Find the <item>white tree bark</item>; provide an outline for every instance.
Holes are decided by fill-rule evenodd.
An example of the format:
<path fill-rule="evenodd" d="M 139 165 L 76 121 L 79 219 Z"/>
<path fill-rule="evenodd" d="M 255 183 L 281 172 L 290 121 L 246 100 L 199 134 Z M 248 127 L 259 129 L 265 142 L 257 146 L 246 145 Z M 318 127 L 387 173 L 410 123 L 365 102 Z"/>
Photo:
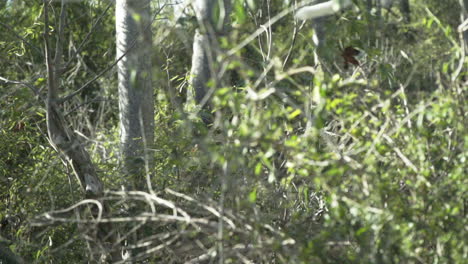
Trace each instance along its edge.
<path fill-rule="evenodd" d="M 152 145 L 154 137 L 154 106 L 153 91 L 151 81 L 151 49 L 152 45 L 151 26 L 150 0 L 116 0 L 116 36 L 117 58 L 124 56 L 117 64 L 118 70 L 119 107 L 120 115 L 120 137 L 123 161 L 126 172 L 130 174 L 140 173 L 143 171 L 145 158 L 145 148 Z"/>
<path fill-rule="evenodd" d="M 192 66 L 191 69 L 191 83 L 192 89 L 188 93 L 188 100 L 190 101 L 194 100 L 198 104 L 202 103 L 203 100 L 206 95 L 207 91 L 207 83 L 209 80 L 211 75 L 210 72 L 210 67 L 208 57 L 208 52 L 210 52 L 210 41 L 208 35 L 201 33 L 199 29 L 197 29 L 194 37 L 193 44 Z"/>
<path fill-rule="evenodd" d="M 220 33 L 223 34 L 227 31 L 231 6 L 230 0 L 194 0 L 194 7 L 199 27 L 196 31 L 193 43 L 193 49 L 191 73 L 191 88 L 188 92 L 187 97 L 188 102 L 194 102 L 199 105 L 205 106 L 209 98 L 207 83 L 212 77 L 213 68 L 213 63 L 215 59 L 215 55 L 213 45 L 216 41 L 216 39 Z M 219 25 L 215 25 L 212 17 L 213 11 L 214 4 L 220 4 L 220 17 L 221 29 Z"/>
<path fill-rule="evenodd" d="M 207 83 L 211 77 L 210 70 L 209 56 L 212 50 L 211 49 L 210 36 L 212 36 L 214 30 L 212 18 L 212 9 L 214 2 L 213 0 L 195 0 L 193 6 L 195 10 L 196 16 L 199 23 L 199 27 L 196 31 L 193 43 L 193 50 L 191 72 L 191 84 L 192 88 L 188 93 L 187 97 L 189 102 L 195 100 L 195 104 L 200 104 L 206 95 L 207 91 Z"/>

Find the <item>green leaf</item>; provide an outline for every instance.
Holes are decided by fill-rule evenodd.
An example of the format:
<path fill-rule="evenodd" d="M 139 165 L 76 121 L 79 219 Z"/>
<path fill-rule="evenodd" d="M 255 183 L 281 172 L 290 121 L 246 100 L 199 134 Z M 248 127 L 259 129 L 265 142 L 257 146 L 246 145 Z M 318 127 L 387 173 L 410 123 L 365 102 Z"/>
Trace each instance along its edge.
<path fill-rule="evenodd" d="M 226 87 L 222 88 L 221 88 L 216 91 L 216 93 L 219 97 L 220 96 L 227 94 L 229 92 L 230 88 Z"/>
<path fill-rule="evenodd" d="M 242 0 L 236 0 L 234 6 L 234 11 L 235 17 L 237 21 L 239 24 L 243 24 L 245 22 L 246 16 Z"/>
<path fill-rule="evenodd" d="M 263 167 L 261 162 L 259 162 L 256 164 L 255 171 L 255 175 L 258 175 L 256 176 L 260 175 L 262 167 Z"/>
<path fill-rule="evenodd" d="M 290 120 L 295 118 L 296 117 L 301 114 L 302 111 L 299 109 L 294 110 L 292 113 L 291 112 L 288 116 L 289 121 Z"/>
<path fill-rule="evenodd" d="M 255 186 L 254 190 L 249 193 L 249 200 L 251 203 L 255 203 L 257 199 L 257 189 Z"/>

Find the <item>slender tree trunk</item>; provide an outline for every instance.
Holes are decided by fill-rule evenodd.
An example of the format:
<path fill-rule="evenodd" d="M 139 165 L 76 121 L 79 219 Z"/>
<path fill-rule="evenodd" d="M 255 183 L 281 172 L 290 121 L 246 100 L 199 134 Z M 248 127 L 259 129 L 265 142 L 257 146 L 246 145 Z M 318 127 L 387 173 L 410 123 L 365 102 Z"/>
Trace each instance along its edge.
<path fill-rule="evenodd" d="M 50 44 L 49 17 L 48 7 L 50 0 L 43 0 L 44 4 L 44 32 L 45 54 L 45 61 L 47 73 L 47 112 L 46 116 L 48 136 L 51 144 L 61 155 L 62 159 L 71 167 L 83 190 L 86 198 L 95 199 L 100 199 L 103 195 L 103 185 L 92 162 L 89 154 L 83 145 L 69 127 L 64 117 L 63 112 L 59 104 L 61 100 L 58 95 L 61 76 L 62 56 L 62 45 L 66 15 L 65 1 L 62 1 L 54 58 L 52 55 L 52 49 Z M 95 240 L 92 248 L 97 250 L 93 253 L 93 258 L 95 254 L 101 259 L 105 259 L 113 261 L 117 261 L 121 260 L 119 248 L 116 244 L 116 238 L 112 223 L 98 223 L 92 231 L 86 235 L 90 236 L 94 235 Z M 101 215 L 106 217 L 108 213 L 108 207 L 103 203 Z M 90 208 L 94 218 L 98 218 L 99 213 L 96 208 Z"/>
<path fill-rule="evenodd" d="M 210 71 L 211 73 L 210 67 L 209 56 L 212 56 L 211 41 L 214 37 L 214 31 L 215 29 L 213 23 L 212 16 L 214 0 L 194 0 L 194 7 L 199 24 L 199 28 L 196 30 L 193 43 L 192 68 L 191 69 L 191 85 L 193 89 L 189 90 L 188 97 L 189 102 L 195 101 L 196 104 L 201 104 L 207 93 L 207 83 L 211 76 Z"/>
<path fill-rule="evenodd" d="M 146 155 L 145 149 L 152 145 L 154 137 L 154 104 L 151 73 L 151 49 L 152 45 L 150 0 L 116 0 L 116 36 L 117 58 L 123 57 L 118 63 L 118 80 L 119 100 L 120 122 L 120 137 L 122 154 L 125 172 L 130 175 L 134 175 L 139 178 L 134 184 L 139 186 L 142 181 L 141 175 L 144 171 L 145 165 L 145 161 L 151 163 L 150 155 Z"/>
<path fill-rule="evenodd" d="M 406 23 L 410 23 L 411 21 L 410 11 L 410 7 L 409 0 L 400 0 L 400 9 Z"/>
<path fill-rule="evenodd" d="M 230 0 L 194 0 L 194 7 L 199 26 L 195 33 L 193 44 L 193 49 L 191 73 L 191 87 L 187 94 L 187 102 L 196 104 L 204 108 L 208 108 L 208 102 L 212 92 L 214 91 L 215 87 L 208 87 L 207 83 L 212 79 L 215 86 L 216 80 L 213 80 L 213 65 L 217 55 L 214 51 L 214 46 L 217 37 L 221 34 L 226 34 L 229 27 L 229 16 L 231 8 Z M 220 7 L 220 19 L 217 26 L 213 20 L 213 8 L 217 3 Z M 209 122 L 209 118 L 202 112 L 202 118 L 205 122 Z"/>
<path fill-rule="evenodd" d="M 210 72 L 210 68 L 208 56 L 208 52 L 210 52 L 210 43 L 208 35 L 201 33 L 199 29 L 197 29 L 194 36 L 193 45 L 192 65 L 191 70 L 191 81 L 192 89 L 188 93 L 188 100 L 191 101 L 195 100 L 195 104 L 201 104 L 206 95 L 208 89 L 207 84 L 211 76 Z"/>

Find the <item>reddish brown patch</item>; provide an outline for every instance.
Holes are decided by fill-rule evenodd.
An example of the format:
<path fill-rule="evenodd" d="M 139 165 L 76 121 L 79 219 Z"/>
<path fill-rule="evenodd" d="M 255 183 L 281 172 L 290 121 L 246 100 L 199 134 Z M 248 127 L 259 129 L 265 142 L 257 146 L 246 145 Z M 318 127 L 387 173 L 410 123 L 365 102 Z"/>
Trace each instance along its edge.
<path fill-rule="evenodd" d="M 349 46 L 342 51 L 341 57 L 342 56 L 344 60 L 344 69 L 348 69 L 349 68 L 349 64 L 352 64 L 356 66 L 359 66 L 359 63 L 355 57 L 356 56 L 361 52 L 353 47 Z"/>

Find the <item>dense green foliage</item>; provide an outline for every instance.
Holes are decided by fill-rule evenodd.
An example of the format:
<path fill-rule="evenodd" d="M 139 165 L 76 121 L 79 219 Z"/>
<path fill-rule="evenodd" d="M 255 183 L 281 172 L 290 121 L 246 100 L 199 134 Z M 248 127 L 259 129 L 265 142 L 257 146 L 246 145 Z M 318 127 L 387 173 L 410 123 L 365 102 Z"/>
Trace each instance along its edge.
<path fill-rule="evenodd" d="M 152 186 L 156 194 L 184 209 L 191 217 L 218 221 L 209 206 L 226 215 L 225 230 L 157 220 L 142 223 L 138 236 L 155 240 L 149 249 L 167 242 L 167 247 L 147 257 L 150 263 L 183 263 L 205 251 L 224 258 L 225 263 L 295 263 L 461 263 L 468 258 L 467 231 L 467 119 L 468 65 L 456 27 L 459 23 L 458 1 L 412 1 L 411 24 L 405 24 L 397 7 L 382 11 L 382 17 L 366 13 L 365 1 L 354 1 L 361 10 L 349 10 L 327 19 L 325 48 L 318 51 L 312 41 L 312 22 L 294 24 L 292 12 L 272 25 L 268 30 L 238 50 L 240 43 L 294 1 L 236 1 L 233 5 L 231 32 L 219 40 L 220 50 L 213 67 L 220 77 L 211 102 L 213 123 L 206 126 L 192 109 L 184 108 L 190 69 L 191 41 L 196 23 L 187 16 L 175 22 L 172 6 L 165 6 L 154 21 L 154 85 L 156 97 L 155 166 L 150 169 Z M 69 207 L 83 199 L 77 181 L 48 142 L 44 108 L 45 84 L 42 1 L 28 0 L 0 6 L 0 76 L 11 81 L 0 80 L 0 221 L 0 240 L 30 263 L 79 263 L 89 257 L 82 226 L 72 222 L 40 224 L 42 213 Z M 120 190 L 123 182 L 118 153 L 118 113 L 115 69 L 111 68 L 79 95 L 62 105 L 67 121 L 89 150 L 108 190 Z M 63 58 L 65 65 L 61 94 L 68 94 L 108 68 L 115 61 L 114 8 L 106 1 L 69 3 Z M 108 192 L 117 218 L 126 210 L 138 215 L 150 208 L 138 194 L 124 198 L 118 192 Z M 359 48 L 359 66 L 344 70 L 341 50 L 348 46 Z M 127 232 L 141 223 L 135 220 L 120 223 L 118 228 Z M 59 13 L 60 4 L 53 4 L 55 20 Z M 171 209 L 158 209 L 158 213 L 172 213 Z"/>

